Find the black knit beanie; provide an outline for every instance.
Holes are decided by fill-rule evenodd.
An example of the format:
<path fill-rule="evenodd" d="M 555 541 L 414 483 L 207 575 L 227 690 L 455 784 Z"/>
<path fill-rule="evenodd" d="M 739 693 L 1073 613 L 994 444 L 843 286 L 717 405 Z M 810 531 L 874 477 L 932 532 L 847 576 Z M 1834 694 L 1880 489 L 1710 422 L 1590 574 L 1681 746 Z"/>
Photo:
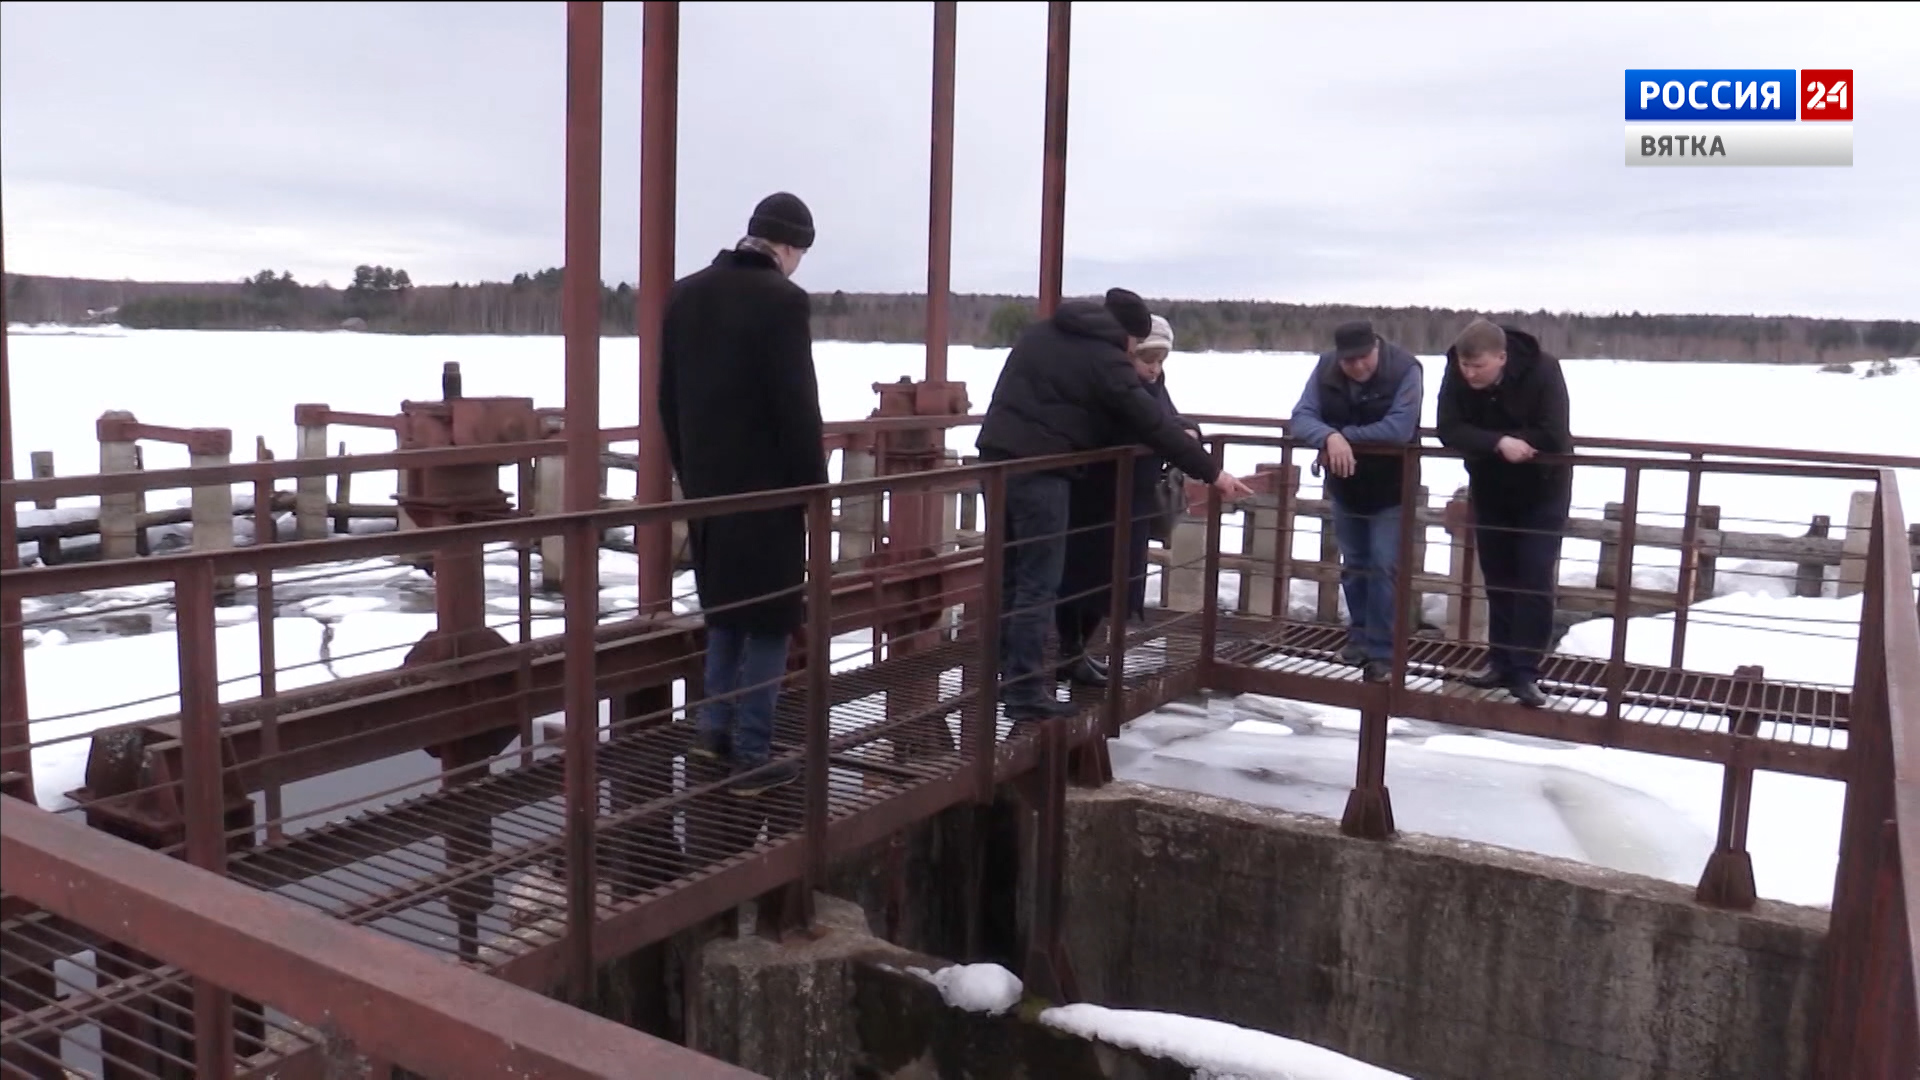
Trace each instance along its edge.
<path fill-rule="evenodd" d="M 771 242 L 784 244 L 803 250 L 811 249 L 815 238 L 813 219 L 809 209 L 803 201 L 793 194 L 780 192 L 764 198 L 755 207 L 748 226 L 748 235 Z"/>
<path fill-rule="evenodd" d="M 1143 340 L 1152 333 L 1151 313 L 1144 300 L 1137 294 L 1129 290 L 1117 287 L 1108 290 L 1105 295 L 1104 304 L 1109 313 L 1113 315 L 1130 337 Z"/>

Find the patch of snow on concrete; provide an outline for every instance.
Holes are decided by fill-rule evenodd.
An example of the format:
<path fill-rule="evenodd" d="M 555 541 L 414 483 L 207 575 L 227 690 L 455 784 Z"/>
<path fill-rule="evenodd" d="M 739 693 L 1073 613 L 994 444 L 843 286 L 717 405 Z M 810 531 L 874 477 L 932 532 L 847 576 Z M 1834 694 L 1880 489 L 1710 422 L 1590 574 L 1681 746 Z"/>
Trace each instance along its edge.
<path fill-rule="evenodd" d="M 1044 1024 L 1074 1035 L 1180 1062 L 1196 1070 L 1196 1080 L 1409 1080 L 1405 1077 L 1311 1044 L 1214 1020 L 1148 1011 L 1112 1009 L 1091 1004 L 1077 1004 L 1045 1009 L 1038 1018 Z"/>
<path fill-rule="evenodd" d="M 999 1015 L 1011 1008 L 1021 999 L 1024 989 L 1020 979 L 1004 967 L 990 963 L 952 965 L 933 972 L 917 967 L 908 968 L 909 972 L 929 982 L 939 989 L 947 1005 L 969 1011 Z"/>

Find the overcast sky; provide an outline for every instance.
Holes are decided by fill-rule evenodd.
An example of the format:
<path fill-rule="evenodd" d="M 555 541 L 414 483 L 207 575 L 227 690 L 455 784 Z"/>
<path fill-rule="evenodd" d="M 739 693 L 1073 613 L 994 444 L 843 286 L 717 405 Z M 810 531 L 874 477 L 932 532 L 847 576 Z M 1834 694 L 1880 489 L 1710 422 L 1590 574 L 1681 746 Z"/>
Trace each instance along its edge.
<path fill-rule="evenodd" d="M 1074 4 L 1066 286 L 1071 295 L 1123 284 L 1151 295 L 1590 311 L 1697 311 L 1920 319 L 1920 5 L 1418 5 L 1082 3 Z M 341 285 L 361 262 L 404 266 L 418 283 L 503 278 L 561 262 L 565 29 L 563 3 L 198 4 L 8 3 L 0 6 L 0 159 L 7 267 L 17 272 L 142 279 L 234 279 L 266 266 Z M 820 237 L 798 280 L 812 290 L 924 290 L 932 4 L 683 4 L 677 267 L 684 274 L 736 239 L 756 198 L 786 188 L 812 205 Z M 1037 275 L 1046 4 L 961 3 L 953 288 L 966 292 L 1034 292 Z M 1624 67 L 1854 67 L 1858 86 L 1853 169 L 1632 169 L 1622 165 Z M 610 282 L 637 277 L 640 3 L 608 3 L 604 274 Z"/>

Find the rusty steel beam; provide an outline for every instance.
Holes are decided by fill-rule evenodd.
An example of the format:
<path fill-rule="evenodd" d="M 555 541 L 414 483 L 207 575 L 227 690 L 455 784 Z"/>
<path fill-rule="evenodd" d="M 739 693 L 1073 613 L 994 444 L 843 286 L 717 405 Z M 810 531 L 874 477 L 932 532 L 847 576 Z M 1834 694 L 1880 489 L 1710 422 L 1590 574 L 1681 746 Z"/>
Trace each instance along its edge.
<path fill-rule="evenodd" d="M 566 264 L 564 287 L 566 442 L 564 509 L 572 513 L 599 508 L 601 280 L 600 263 L 604 7 L 598 0 L 570 0 L 567 5 Z M 599 618 L 599 533 L 577 525 L 565 533 L 564 614 L 565 823 L 568 902 L 567 934 L 572 957 L 571 999 L 588 1001 L 593 986 L 592 945 L 594 918 L 599 694 L 595 627 Z M 652 541 L 665 529 L 635 535 L 640 545 L 642 582 L 649 578 Z M 643 434 L 639 465 L 644 477 L 657 462 Z M 643 485 L 642 502 L 654 490 Z"/>
<path fill-rule="evenodd" d="M 1579 440 L 1582 447 L 1638 453 L 1650 452 L 1699 457 L 1721 457 L 1763 462 L 1803 463 L 1858 466 L 1863 469 L 1920 469 L 1920 456 L 1879 454 L 1731 444 L 1718 444 L 1582 435 Z M 1285 432 L 1290 430 L 1290 419 L 1194 413 L 1186 418 L 1205 427 L 1247 427 Z M 1437 439 L 1437 429 L 1424 427 L 1417 431 L 1423 439 Z M 1686 462 L 1643 462 L 1667 469 L 1686 466 Z"/>
<path fill-rule="evenodd" d="M 426 554 L 471 544 L 532 544 L 580 523 L 597 530 L 623 526 L 648 527 L 668 522 L 805 505 L 817 487 L 838 499 L 878 496 L 902 497 L 969 490 L 991 473 L 1066 468 L 1114 461 L 1115 451 L 1102 449 L 1005 462 L 908 472 L 806 488 L 775 488 L 724 496 L 623 506 L 595 512 L 529 516 L 324 540 L 312 540 L 11 571 L 0 574 L 0 585 L 17 590 L 22 598 L 173 581 L 187 562 L 208 561 L 217 575 L 248 574 L 380 557 Z M 485 451 L 537 447 L 563 453 L 564 441 L 434 449 L 434 464 L 513 463 Z M 79 478 L 106 489 L 114 478 L 138 473 Z M 259 464 L 205 470 L 210 473 L 256 470 Z M 405 468 L 421 468 L 420 459 L 405 459 Z M 325 464 L 328 459 L 299 459 Z"/>
<path fill-rule="evenodd" d="M 1852 692 L 1844 688 L 1754 680 L 1639 664 L 1626 664 L 1629 704 L 1653 708 L 1722 710 L 1735 708 L 1755 712 L 1764 720 L 1818 732 L 1847 730 Z M 1266 620 L 1222 613 L 1217 623 L 1253 643 L 1237 663 L 1249 663 L 1258 656 L 1273 655 L 1334 661 L 1342 638 L 1338 627 L 1316 623 L 1290 622 L 1278 627 Z M 1584 697 L 1602 693 L 1610 661 L 1553 653 L 1544 680 L 1559 687 L 1555 692 L 1561 697 Z M 1485 646 L 1454 641 L 1421 640 L 1411 643 L 1409 661 L 1419 678 L 1475 666 L 1484 658 Z M 1347 692 L 1330 687 L 1335 695 Z M 1318 684 L 1340 681 L 1321 679 Z"/>
<path fill-rule="evenodd" d="M 528 707 L 535 716 L 563 710 L 567 643 L 562 636 L 476 658 L 443 675 L 401 669 L 282 694 L 274 702 L 279 750 L 274 776 L 283 784 L 514 725 L 519 715 L 518 681 L 521 655 L 531 654 Z M 979 588 L 980 561 L 977 552 L 958 552 L 928 561 L 924 577 L 881 578 L 877 571 L 845 576 L 835 585 L 833 633 L 836 637 L 900 615 L 926 614 L 967 603 Z M 702 650 L 700 621 L 694 615 L 628 620 L 596 628 L 597 697 L 667 683 L 685 675 L 685 660 Z M 269 703 L 256 699 L 223 705 L 233 778 L 244 791 L 260 790 L 264 782 L 262 723 Z M 182 775 L 180 716 L 161 716 L 141 726 L 163 737 L 146 748 L 149 755 L 163 755 L 171 775 Z"/>
<path fill-rule="evenodd" d="M 948 374 L 949 314 L 951 290 L 951 269 L 954 143 L 957 54 L 957 3 L 953 0 L 938 0 L 934 5 L 929 231 L 925 379 L 929 382 L 946 382 Z"/>
<path fill-rule="evenodd" d="M 1916 983 L 1920 983 L 1920 964 L 1915 955 L 1916 905 L 1920 899 L 1920 727 L 1920 643 L 1904 514 L 1894 475 L 1883 474 L 1873 509 L 1855 677 L 1856 716 L 1849 743 L 1851 754 L 1828 933 L 1822 957 L 1824 995 L 1815 1032 L 1813 1074 L 1818 1080 L 1913 1075 L 1920 1066 L 1920 1016 L 1916 1016 Z"/>
<path fill-rule="evenodd" d="M 361 1053 L 435 1076 L 602 1080 L 611 1076 L 656 1075 L 721 1080 L 757 1075 L 431 956 L 418 949 L 328 917 L 30 806 L 12 806 L 0 818 L 0 880 L 7 891 L 141 951 L 308 1023 L 337 1027 Z"/>
<path fill-rule="evenodd" d="M 229 863 L 234 876 L 270 889 L 288 880 L 315 877 L 370 857 L 442 835 L 438 803 L 448 798 L 483 802 L 497 815 L 562 793 L 564 780 L 563 758 L 550 757 L 508 772 L 492 773 L 463 786 L 458 796 L 430 792 L 382 808 L 375 814 L 315 826 L 281 843 L 248 848 L 234 853 Z M 888 687 L 883 669 L 865 668 L 835 673 L 829 683 L 829 704 L 833 708 L 883 691 Z M 428 881 L 421 879 L 365 903 L 369 906 L 392 904 Z M 952 665 L 959 665 L 963 653 L 950 644 L 922 655 L 922 659 L 953 656 Z M 525 855 L 524 849 L 505 853 L 507 863 Z"/>
<path fill-rule="evenodd" d="M 0 795 L 12 795 L 31 802 L 35 798 L 31 765 L 31 738 L 27 693 L 22 599 L 17 592 L 0 590 Z M 6 289 L 0 286 L 0 483 L 14 483 L 11 375 L 8 357 Z M 10 498 L 0 505 L 0 573 L 18 569 L 17 506 Z M 0 224 L 0 282 L 4 282 L 4 227 Z"/>
<path fill-rule="evenodd" d="M 1040 272 L 1038 318 L 1051 317 L 1062 297 L 1064 273 L 1064 237 L 1066 194 L 1068 99 L 1071 12 L 1069 0 L 1049 0 L 1048 11 L 1047 66 L 1043 159 Z"/>
<path fill-rule="evenodd" d="M 1550 709 L 1529 709 L 1510 701 L 1484 697 L 1480 692 L 1442 693 L 1408 689 L 1400 694 L 1394 715 L 1455 725 L 1703 761 L 1746 764 L 1756 768 L 1828 779 L 1845 779 L 1848 769 L 1846 751 L 1641 722 L 1609 723 L 1604 714 L 1590 715 Z M 1213 689 L 1316 702 L 1358 710 L 1383 697 L 1386 686 L 1222 663 L 1214 668 Z"/>
<path fill-rule="evenodd" d="M 667 455 L 659 397 L 663 320 L 674 275 L 677 191 L 677 112 L 680 4 L 667 0 L 645 0 L 642 16 L 640 238 L 636 320 L 640 365 L 638 385 L 640 426 L 635 500 L 642 505 L 671 501 L 671 470 Z M 670 610 L 672 549 L 670 525 L 664 522 L 635 528 L 641 612 L 649 614 Z"/>

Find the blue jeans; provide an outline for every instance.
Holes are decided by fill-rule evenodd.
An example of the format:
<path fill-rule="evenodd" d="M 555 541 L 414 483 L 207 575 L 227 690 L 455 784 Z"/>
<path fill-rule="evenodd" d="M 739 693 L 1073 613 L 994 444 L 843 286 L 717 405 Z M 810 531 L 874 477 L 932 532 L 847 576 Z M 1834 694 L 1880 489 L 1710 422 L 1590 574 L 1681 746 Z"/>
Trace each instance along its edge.
<path fill-rule="evenodd" d="M 1349 610 L 1353 641 L 1369 660 L 1390 661 L 1395 637 L 1395 597 L 1400 537 L 1401 507 L 1396 505 L 1368 514 L 1355 513 L 1336 500 L 1333 505 L 1335 536 L 1342 563 L 1341 582 Z"/>
<path fill-rule="evenodd" d="M 790 642 L 789 634 L 748 634 L 732 629 L 709 626 L 707 633 L 707 657 L 705 669 L 705 692 L 708 698 L 700 707 L 697 729 L 702 738 L 717 742 L 730 737 L 734 762 L 742 764 L 763 764 L 769 757 L 774 713 L 787 665 Z M 712 699 L 744 689 L 752 688 L 723 700 Z"/>
<path fill-rule="evenodd" d="M 1002 587 L 1001 662 L 1003 682 L 1011 683 L 1002 690 L 1001 699 L 1010 704 L 1032 703 L 1049 698 L 1041 674 L 1047 631 L 1052 626 L 1054 604 L 1064 569 L 1069 512 L 1070 480 L 1058 474 L 1026 473 L 1011 475 L 1006 482 L 1006 550 Z"/>

